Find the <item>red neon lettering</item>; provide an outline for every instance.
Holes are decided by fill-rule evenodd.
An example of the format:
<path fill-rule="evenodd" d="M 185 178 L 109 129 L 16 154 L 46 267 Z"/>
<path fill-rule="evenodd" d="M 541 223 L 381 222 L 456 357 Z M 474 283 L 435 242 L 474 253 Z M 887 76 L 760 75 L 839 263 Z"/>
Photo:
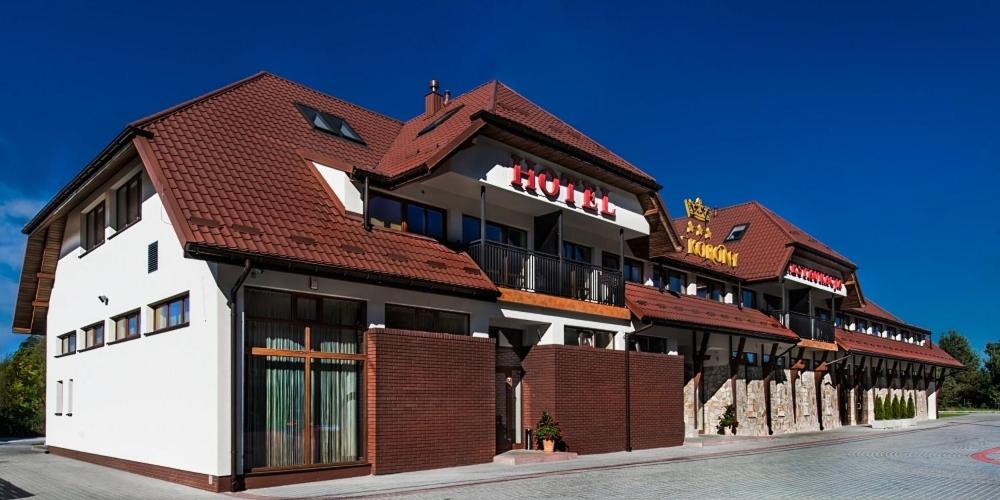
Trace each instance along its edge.
<path fill-rule="evenodd" d="M 609 199 L 609 194 L 606 189 L 601 188 L 601 206 L 600 211 L 601 215 L 610 217 L 614 217 L 616 213 L 615 209 L 610 206 Z"/>
<path fill-rule="evenodd" d="M 563 201 L 568 205 L 573 206 L 576 204 L 575 195 L 575 181 L 570 175 L 564 174 L 562 178 L 562 182 L 566 188 L 566 193 Z"/>
<path fill-rule="evenodd" d="M 595 211 L 597 210 L 597 204 L 595 194 L 595 188 L 587 183 L 583 183 L 584 188 L 582 208 L 586 210 Z"/>
<path fill-rule="evenodd" d="M 513 165 L 513 176 L 511 184 L 513 186 L 533 191 L 536 189 L 536 178 L 533 164 L 529 161 L 525 160 L 525 167 L 522 167 L 520 158 L 512 155 Z M 527 185 L 523 185 L 525 180 L 527 180 Z"/>
<path fill-rule="evenodd" d="M 560 193 L 560 181 L 556 173 L 551 169 L 546 167 L 541 170 L 539 174 L 537 174 L 537 182 L 543 194 L 549 198 L 557 198 Z"/>

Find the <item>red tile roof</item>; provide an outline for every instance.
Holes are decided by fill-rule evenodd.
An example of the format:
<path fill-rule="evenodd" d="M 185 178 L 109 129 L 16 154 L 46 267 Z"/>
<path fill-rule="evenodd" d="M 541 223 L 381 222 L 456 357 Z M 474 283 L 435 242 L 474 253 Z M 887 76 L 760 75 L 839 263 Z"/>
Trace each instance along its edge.
<path fill-rule="evenodd" d="M 725 245 L 727 249 L 739 254 L 738 266 L 734 268 L 682 252 L 665 256 L 669 259 L 701 267 L 748 281 L 772 279 L 783 275 L 786 266 L 796 246 L 800 246 L 843 263 L 849 267 L 857 267 L 846 258 L 757 202 L 751 201 L 742 204 L 716 209 L 707 225 L 712 231 L 712 243 Z M 734 226 L 748 222 L 749 228 L 739 241 L 722 242 Z M 686 225 L 690 221 L 697 225 L 699 221 L 684 217 L 673 220 L 676 231 L 686 243 Z"/>
<path fill-rule="evenodd" d="M 454 99 L 432 116 L 421 115 L 405 123 L 375 171 L 387 177 L 400 176 L 426 165 L 432 169 L 435 165 L 427 163 L 441 153 L 457 146 L 456 141 L 477 124 L 475 118 L 485 113 L 510 121 L 556 141 L 594 156 L 651 184 L 655 184 L 655 179 L 595 141 L 516 92 L 501 82 L 490 81 Z M 432 131 L 422 135 L 417 135 L 425 126 L 444 114 L 460 106 L 460 110 Z"/>
<path fill-rule="evenodd" d="M 734 305 L 717 302 L 689 295 L 681 295 L 666 291 L 661 292 L 658 288 L 631 283 L 626 284 L 626 305 L 639 319 L 678 325 L 695 325 L 794 343 L 798 342 L 799 338 L 796 334 L 780 325 L 777 320 L 757 310 L 746 308 L 741 309 Z"/>
<path fill-rule="evenodd" d="M 947 367 L 962 368 L 963 365 L 938 346 L 932 343 L 922 346 L 861 333 L 848 331 L 838 328 L 835 332 L 836 343 L 847 352 L 910 361 L 914 361 Z"/>
<path fill-rule="evenodd" d="M 494 296 L 499 292 L 467 254 L 456 252 L 429 238 L 383 229 L 364 230 L 360 218 L 346 214 L 299 152 L 305 150 L 359 165 L 375 166 L 389 148 L 402 124 L 392 119 L 266 73 L 136 124 L 152 134 L 152 139 L 137 138 L 137 145 L 175 219 L 185 244 L 206 252 L 224 251 L 280 259 L 363 276 L 410 280 L 437 288 L 462 290 Z M 297 102 L 346 119 L 368 145 L 361 145 L 312 129 L 293 104 Z"/>

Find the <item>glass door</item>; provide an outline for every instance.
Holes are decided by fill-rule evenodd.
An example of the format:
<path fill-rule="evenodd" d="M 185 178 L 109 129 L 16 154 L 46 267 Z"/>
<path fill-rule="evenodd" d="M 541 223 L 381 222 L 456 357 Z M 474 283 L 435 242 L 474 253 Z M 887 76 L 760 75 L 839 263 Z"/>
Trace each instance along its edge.
<path fill-rule="evenodd" d="M 284 292 L 247 288 L 246 293 L 246 337 L 250 351 L 246 380 L 246 446 L 247 468 L 253 471 L 360 462 L 364 457 L 362 442 L 362 389 L 365 356 L 363 352 L 364 302 L 303 295 Z"/>

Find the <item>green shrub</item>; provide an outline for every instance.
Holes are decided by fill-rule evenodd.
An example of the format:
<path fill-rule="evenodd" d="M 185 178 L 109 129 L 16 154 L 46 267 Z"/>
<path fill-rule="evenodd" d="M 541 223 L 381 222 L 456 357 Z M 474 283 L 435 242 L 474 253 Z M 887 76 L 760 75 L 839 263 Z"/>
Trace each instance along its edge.
<path fill-rule="evenodd" d="M 895 395 L 892 398 L 890 414 L 890 419 L 899 419 L 901 416 L 901 410 L 899 397 Z"/>
<path fill-rule="evenodd" d="M 543 411 L 541 418 L 536 426 L 535 433 L 536 439 L 540 442 L 546 439 L 550 439 L 558 441 L 561 437 L 561 430 L 559 425 L 549 413 L 545 411 Z"/>
<path fill-rule="evenodd" d="M 874 406 L 874 412 L 875 420 L 883 420 L 885 419 L 883 398 L 876 396 Z"/>
<path fill-rule="evenodd" d="M 731 404 L 726 406 L 725 410 L 717 425 L 717 430 L 718 434 L 724 434 L 726 428 L 730 428 L 733 435 L 737 434 L 737 429 L 739 424 L 737 418 L 735 405 Z"/>
<path fill-rule="evenodd" d="M 908 396 L 907 405 L 907 418 L 914 418 L 916 415 L 916 411 L 914 402 L 912 394 Z"/>

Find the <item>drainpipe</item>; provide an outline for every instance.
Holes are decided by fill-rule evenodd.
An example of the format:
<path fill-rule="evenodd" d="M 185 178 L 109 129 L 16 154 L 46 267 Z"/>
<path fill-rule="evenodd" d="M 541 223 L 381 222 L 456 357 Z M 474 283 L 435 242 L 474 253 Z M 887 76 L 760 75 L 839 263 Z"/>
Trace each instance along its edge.
<path fill-rule="evenodd" d="M 237 371 L 238 354 L 237 329 L 238 320 L 237 301 L 239 291 L 252 270 L 250 259 L 246 259 L 241 273 L 230 291 L 227 305 L 230 309 L 231 343 L 231 451 L 231 491 L 240 491 L 244 489 L 242 473 L 238 467 L 238 434 L 237 427 L 239 406 L 237 402 L 238 396 Z"/>

